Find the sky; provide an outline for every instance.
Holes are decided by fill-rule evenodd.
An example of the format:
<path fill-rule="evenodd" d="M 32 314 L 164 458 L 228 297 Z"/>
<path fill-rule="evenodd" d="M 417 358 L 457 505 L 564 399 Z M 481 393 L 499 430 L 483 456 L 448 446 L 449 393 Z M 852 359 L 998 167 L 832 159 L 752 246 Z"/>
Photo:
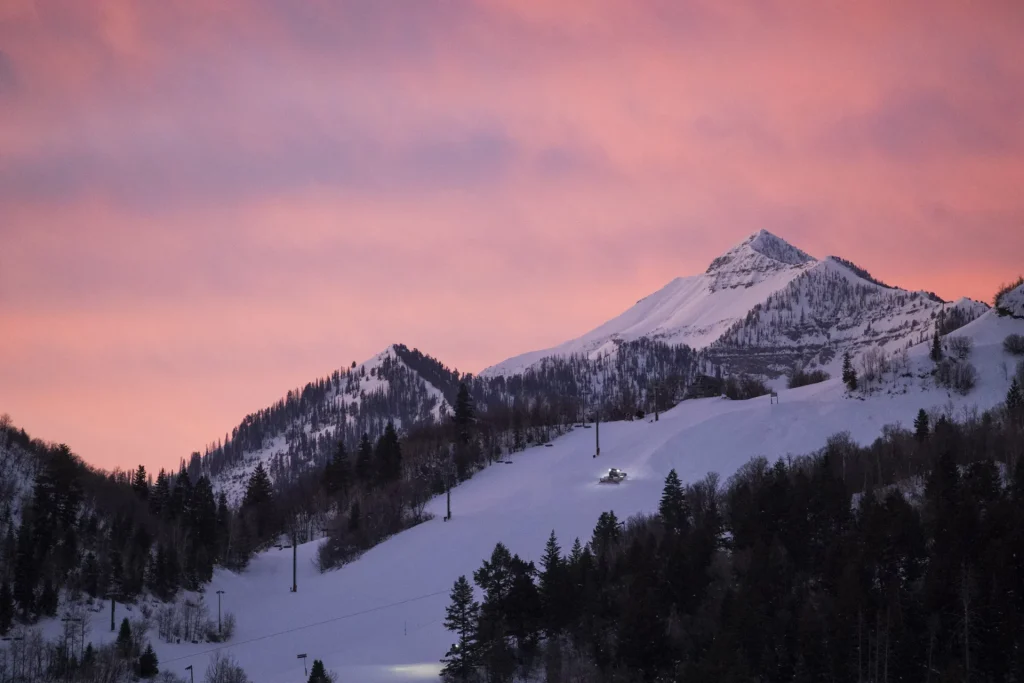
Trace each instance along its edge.
<path fill-rule="evenodd" d="M 867 0 L 855 3 L 785 0 L 183 0 L 167 3 L 120 0 L 0 0 L 0 410 L 35 436 L 63 443 L 99 467 L 171 467 L 293 388 L 401 341 L 463 371 L 476 371 L 518 353 L 556 344 L 587 331 L 678 276 L 702 272 L 713 258 L 763 228 L 816 256 L 841 255 L 897 286 L 985 300 L 1024 269 L 1024 7 L 1018 0 Z"/>

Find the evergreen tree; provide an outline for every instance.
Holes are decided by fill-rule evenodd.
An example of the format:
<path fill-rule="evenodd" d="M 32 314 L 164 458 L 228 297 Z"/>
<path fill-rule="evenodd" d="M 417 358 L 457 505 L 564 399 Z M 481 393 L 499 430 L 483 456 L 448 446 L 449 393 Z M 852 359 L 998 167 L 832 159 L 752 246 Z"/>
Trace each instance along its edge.
<path fill-rule="evenodd" d="M 9 582 L 5 580 L 0 585 L 0 635 L 6 635 L 12 625 L 15 612 L 13 597 Z"/>
<path fill-rule="evenodd" d="M 121 623 L 119 631 L 115 643 L 117 649 L 121 656 L 125 658 L 131 658 L 133 654 L 133 644 L 131 628 L 128 619 L 124 618 Z"/>
<path fill-rule="evenodd" d="M 357 457 L 356 466 L 356 477 L 361 482 L 366 483 L 371 480 L 373 473 L 373 448 L 368 434 L 364 433 L 360 440 Z"/>
<path fill-rule="evenodd" d="M 1016 377 L 1013 377 L 1006 399 L 1006 406 L 1008 411 L 1012 414 L 1024 412 L 1024 395 Z"/>
<path fill-rule="evenodd" d="M 460 384 L 455 406 L 454 419 L 457 428 L 459 441 L 463 446 L 470 442 L 472 426 L 475 420 L 475 409 L 467 386 L 464 382 Z"/>
<path fill-rule="evenodd" d="M 918 442 L 922 443 L 928 439 L 929 433 L 929 419 L 927 414 L 924 409 L 920 409 L 914 422 L 915 433 L 915 437 Z"/>
<path fill-rule="evenodd" d="M 201 476 L 194 487 L 188 519 L 189 536 L 187 565 L 190 571 L 191 584 L 190 588 L 195 589 L 212 578 L 214 560 L 217 554 L 217 507 L 214 499 L 212 487 L 207 477 Z"/>
<path fill-rule="evenodd" d="M 682 485 L 676 472 L 673 468 L 666 478 L 659 507 L 659 513 L 667 529 L 675 533 L 682 533 L 688 530 L 690 511 Z"/>
<path fill-rule="evenodd" d="M 23 515 L 19 528 L 17 541 L 16 560 L 14 571 L 14 599 L 22 611 L 23 618 L 27 621 L 35 606 L 35 591 L 38 573 L 35 557 L 35 548 L 31 524 L 27 515 Z"/>
<path fill-rule="evenodd" d="M 273 497 L 273 490 L 272 483 L 261 461 L 252 473 L 248 482 L 246 492 L 243 498 L 242 507 L 255 507 L 272 501 Z"/>
<path fill-rule="evenodd" d="M 352 502 L 349 515 L 348 528 L 349 532 L 354 533 L 359 532 L 361 523 L 360 514 L 360 509 L 358 500 Z"/>
<path fill-rule="evenodd" d="M 39 614 L 52 617 L 56 615 L 59 604 L 59 594 L 51 578 L 48 577 L 44 579 L 42 589 L 37 600 L 37 609 Z"/>
<path fill-rule="evenodd" d="M 144 500 L 148 498 L 149 488 L 146 472 L 144 466 L 140 464 L 135 472 L 132 483 L 132 488 L 139 497 Z"/>
<path fill-rule="evenodd" d="M 449 681 L 469 681 L 478 663 L 478 650 L 476 640 L 476 635 L 479 612 L 479 604 L 473 600 L 473 590 L 465 576 L 461 576 L 455 583 L 450 594 L 451 604 L 446 608 L 445 628 L 457 634 L 458 642 L 453 644 L 441 661 L 445 664 L 440 675 Z"/>
<path fill-rule="evenodd" d="M 323 487 L 328 495 L 346 494 L 352 482 L 352 473 L 348 457 L 343 440 L 339 440 L 332 458 L 325 468 L 323 478 Z"/>
<path fill-rule="evenodd" d="M 591 545 L 595 554 L 599 556 L 603 555 L 620 537 L 620 530 L 619 523 L 613 511 L 601 513 L 594 530 Z"/>
<path fill-rule="evenodd" d="M 929 354 L 930 358 L 933 362 L 938 363 L 943 359 L 943 352 L 939 332 L 936 330 L 934 334 Z"/>
<path fill-rule="evenodd" d="M 402 459 L 400 443 L 393 423 L 389 421 L 386 426 L 383 434 L 378 441 L 375 453 L 376 464 L 378 469 L 377 476 L 379 485 L 384 485 L 398 480 L 401 475 L 401 463 Z"/>
<path fill-rule="evenodd" d="M 158 474 L 155 484 L 150 492 L 149 501 L 150 509 L 155 516 L 159 517 L 167 513 L 167 507 L 171 496 L 170 491 L 170 482 L 167 474 L 163 469 Z"/>
<path fill-rule="evenodd" d="M 153 678 L 159 673 L 158 658 L 151 645 L 147 643 L 146 649 L 139 658 L 138 670 L 140 678 Z"/>
<path fill-rule="evenodd" d="M 333 678 L 328 673 L 323 662 L 319 659 L 315 659 L 311 668 L 308 683 L 333 683 Z"/>
<path fill-rule="evenodd" d="M 538 589 L 543 610 L 547 633 L 549 638 L 560 632 L 564 627 L 568 617 L 568 607 L 567 600 L 569 593 L 568 571 L 565 560 L 562 555 L 553 529 L 546 545 L 541 561 L 541 569 Z"/>
<path fill-rule="evenodd" d="M 843 358 L 842 375 L 842 379 L 848 390 L 855 391 L 858 385 L 858 379 L 856 371 L 853 366 L 851 357 L 849 352 L 845 352 Z"/>

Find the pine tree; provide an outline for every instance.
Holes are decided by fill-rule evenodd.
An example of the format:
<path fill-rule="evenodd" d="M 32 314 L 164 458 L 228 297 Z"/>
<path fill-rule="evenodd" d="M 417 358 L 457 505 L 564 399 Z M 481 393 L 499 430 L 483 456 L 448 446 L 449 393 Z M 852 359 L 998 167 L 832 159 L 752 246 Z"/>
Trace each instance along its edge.
<path fill-rule="evenodd" d="M 324 471 L 323 480 L 324 489 L 329 495 L 346 494 L 351 484 L 352 474 L 347 453 L 343 441 L 339 440 L 333 456 Z"/>
<path fill-rule="evenodd" d="M 461 576 L 454 584 L 450 595 L 451 603 L 446 609 L 445 628 L 457 634 L 458 642 L 453 644 L 441 661 L 445 664 L 441 674 L 446 680 L 461 681 L 469 681 L 478 661 L 478 650 L 476 641 L 479 615 L 479 604 L 473 600 L 473 590 L 465 576 Z"/>
<path fill-rule="evenodd" d="M 311 668 L 308 683 L 332 683 L 333 679 L 328 673 L 322 660 L 315 659 Z"/>
<path fill-rule="evenodd" d="M 27 515 L 23 515 L 19 528 L 17 540 L 16 560 L 14 570 L 14 580 L 13 597 L 22 611 L 23 617 L 27 620 L 35 606 L 35 591 L 38 574 L 35 557 L 35 548 L 31 524 Z"/>
<path fill-rule="evenodd" d="M 122 657 L 129 658 L 132 656 L 133 645 L 131 628 L 128 619 L 124 618 L 121 623 L 117 638 L 115 644 Z"/>
<path fill-rule="evenodd" d="M 15 612 L 13 597 L 9 582 L 5 580 L 0 585 L 0 635 L 6 635 L 12 625 Z"/>
<path fill-rule="evenodd" d="M 139 497 L 144 500 L 148 498 L 149 488 L 146 472 L 144 466 L 140 464 L 135 472 L 132 483 L 132 488 Z"/>
<path fill-rule="evenodd" d="M 940 337 L 937 329 L 934 334 L 929 354 L 930 358 L 933 362 L 938 363 L 943 359 L 943 352 Z"/>
<path fill-rule="evenodd" d="M 568 612 L 566 600 L 569 588 L 568 583 L 566 562 L 562 554 L 553 529 L 546 545 L 541 561 L 541 568 L 539 587 L 539 593 L 544 613 L 545 629 L 549 637 L 561 631 L 568 618 Z"/>
<path fill-rule="evenodd" d="M 51 578 L 47 577 L 44 580 L 42 589 L 39 594 L 37 601 L 37 609 L 39 614 L 52 617 L 56 615 L 59 604 L 59 594 Z"/>
<path fill-rule="evenodd" d="M 150 492 L 149 501 L 150 509 L 155 516 L 159 517 L 167 513 L 167 508 L 171 494 L 169 478 L 165 471 L 161 470 L 158 475 L 155 484 Z"/>
<path fill-rule="evenodd" d="M 1006 409 L 1012 414 L 1024 412 L 1024 395 L 1018 382 L 1016 377 L 1014 377 L 1009 388 L 1006 399 Z"/>
<path fill-rule="evenodd" d="M 359 531 L 361 523 L 359 502 L 357 500 L 352 503 L 349 516 L 348 527 L 349 532 L 354 533 Z"/>
<path fill-rule="evenodd" d="M 151 645 L 148 642 L 145 650 L 139 659 L 139 676 L 142 678 L 153 678 L 159 673 L 158 658 Z"/>
<path fill-rule="evenodd" d="M 853 366 L 849 352 L 845 352 L 843 358 L 842 375 L 842 379 L 848 390 L 853 391 L 857 390 L 858 382 L 857 373 Z"/>
<path fill-rule="evenodd" d="M 684 533 L 689 527 L 689 508 L 682 485 L 676 472 L 673 468 L 666 478 L 659 508 L 659 513 L 666 528 L 674 533 Z"/>
<path fill-rule="evenodd" d="M 248 482 L 246 492 L 243 497 L 242 508 L 258 506 L 271 501 L 273 497 L 273 492 L 272 483 L 261 461 L 252 473 Z"/>
<path fill-rule="evenodd" d="M 928 439 L 929 433 L 929 419 L 927 414 L 924 409 L 920 409 L 917 416 L 914 421 L 915 435 L 916 440 L 920 443 L 922 443 Z"/>
<path fill-rule="evenodd" d="M 389 421 L 386 426 L 383 434 L 378 441 L 375 453 L 376 464 L 378 469 L 377 476 L 379 485 L 384 485 L 398 480 L 401 475 L 401 465 L 402 459 L 400 443 L 393 423 Z"/>
<path fill-rule="evenodd" d="M 472 426 L 475 420 L 475 410 L 466 384 L 461 382 L 456 400 L 454 419 L 458 432 L 458 436 L 459 442 L 463 445 L 469 444 Z"/>
<path fill-rule="evenodd" d="M 372 477 L 373 471 L 373 448 L 368 434 L 364 433 L 361 438 L 358 450 L 356 465 L 356 476 L 359 481 L 365 483 L 369 482 Z"/>
<path fill-rule="evenodd" d="M 619 523 L 613 511 L 601 513 L 594 530 L 591 545 L 595 554 L 601 557 L 611 545 L 618 540 L 620 533 Z"/>

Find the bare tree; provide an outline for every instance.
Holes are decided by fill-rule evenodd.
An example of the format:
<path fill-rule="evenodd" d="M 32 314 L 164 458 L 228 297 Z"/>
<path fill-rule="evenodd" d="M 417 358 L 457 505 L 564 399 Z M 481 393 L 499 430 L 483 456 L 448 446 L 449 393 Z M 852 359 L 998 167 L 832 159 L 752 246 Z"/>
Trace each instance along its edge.
<path fill-rule="evenodd" d="M 225 655 L 220 652 L 215 652 L 206 670 L 204 683 L 249 683 L 249 680 L 245 672 L 237 662 L 231 655 Z"/>

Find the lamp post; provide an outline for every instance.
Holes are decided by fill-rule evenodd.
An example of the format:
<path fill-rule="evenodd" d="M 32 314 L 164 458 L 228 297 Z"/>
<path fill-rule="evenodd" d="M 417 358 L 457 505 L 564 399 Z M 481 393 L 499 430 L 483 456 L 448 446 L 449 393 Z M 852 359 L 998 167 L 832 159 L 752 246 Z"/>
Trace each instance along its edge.
<path fill-rule="evenodd" d="M 218 635 L 222 637 L 222 630 L 221 607 L 221 595 L 226 592 L 222 590 L 217 590 L 216 592 L 218 599 Z"/>
<path fill-rule="evenodd" d="M 302 653 L 297 655 L 297 659 L 298 658 L 303 660 L 304 668 L 304 672 L 307 677 L 308 675 L 308 671 L 306 667 L 306 663 L 307 655 L 306 653 Z"/>
<path fill-rule="evenodd" d="M 193 667 L 194 666 L 190 665 L 185 669 L 189 671 L 190 675 L 190 679 L 191 683 L 194 683 L 194 678 Z"/>

